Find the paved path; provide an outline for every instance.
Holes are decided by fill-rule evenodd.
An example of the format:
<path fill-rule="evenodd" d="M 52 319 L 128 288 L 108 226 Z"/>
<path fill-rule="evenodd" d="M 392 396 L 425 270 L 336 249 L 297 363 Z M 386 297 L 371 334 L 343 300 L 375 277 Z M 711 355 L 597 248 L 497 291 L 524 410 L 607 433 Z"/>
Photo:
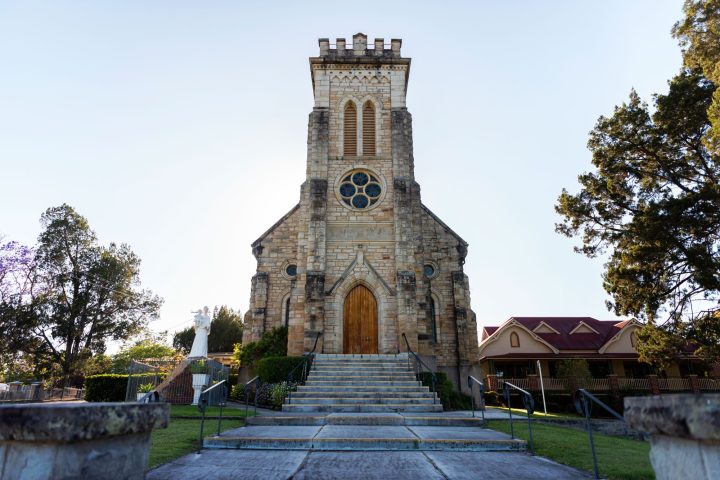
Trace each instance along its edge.
<path fill-rule="evenodd" d="M 549 479 L 566 480 L 592 478 L 588 473 L 555 463 L 542 457 L 516 452 L 481 451 L 382 451 L 358 451 L 348 450 L 338 451 L 259 449 L 204 449 L 201 454 L 188 454 L 148 472 L 147 480 L 210 480 L 214 479 L 263 480 L 281 479 L 396 480 L 423 480 L 428 479 L 461 480 L 504 479 L 531 480 Z M 322 436 L 323 431 L 359 438 L 369 435 L 378 438 L 430 437 L 439 435 L 443 438 L 468 439 L 492 438 L 506 435 L 491 430 L 469 427 L 368 426 L 360 425 L 328 425 L 322 426 L 249 426 L 241 429 L 244 436 L 282 437 L 286 438 Z M 426 417 L 430 415 L 451 418 L 465 418 L 473 416 L 470 411 L 431 413 L 372 414 L 378 417 L 385 416 Z M 488 410 L 485 418 L 496 419 L 507 419 L 507 412 Z M 258 415 L 276 417 L 288 414 L 258 408 Z M 347 414 L 343 417 L 363 416 L 363 414 Z M 237 432 L 231 430 L 223 433 L 229 435 Z"/>
<path fill-rule="evenodd" d="M 327 452 L 295 450 L 205 450 L 200 454 L 190 454 L 148 472 L 147 480 L 202 480 L 217 479 L 298 480 L 302 479 L 315 480 L 428 480 L 432 479 L 453 480 L 473 480 L 492 479 L 537 480 L 541 479 L 570 480 L 592 478 L 588 473 L 555 463 L 543 458 L 520 453 L 432 451 L 424 452 L 384 451 L 335 451 Z"/>

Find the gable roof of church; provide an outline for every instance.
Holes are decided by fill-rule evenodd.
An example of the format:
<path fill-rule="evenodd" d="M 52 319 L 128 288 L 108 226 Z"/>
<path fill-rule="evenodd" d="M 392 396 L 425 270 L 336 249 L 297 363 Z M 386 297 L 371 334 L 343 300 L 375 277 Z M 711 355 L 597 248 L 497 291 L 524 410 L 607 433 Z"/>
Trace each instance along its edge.
<path fill-rule="evenodd" d="M 444 228 L 444 230 L 452 235 L 457 239 L 465 246 L 467 247 L 469 244 L 461 237 L 446 224 L 425 205 L 421 203 L 421 208 L 433 219 Z"/>
<path fill-rule="evenodd" d="M 271 233 L 278 227 L 288 219 L 300 206 L 299 202 L 288 212 L 280 219 L 274 224 L 257 239 L 251 245 L 253 248 L 258 245 Z"/>

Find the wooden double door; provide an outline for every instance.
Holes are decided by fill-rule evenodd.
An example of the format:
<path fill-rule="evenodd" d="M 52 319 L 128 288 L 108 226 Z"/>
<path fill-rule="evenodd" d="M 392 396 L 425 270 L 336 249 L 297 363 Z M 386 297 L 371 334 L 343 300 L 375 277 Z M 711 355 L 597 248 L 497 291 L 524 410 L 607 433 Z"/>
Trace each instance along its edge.
<path fill-rule="evenodd" d="M 344 338 L 344 354 L 378 354 L 378 315 L 377 302 L 371 291 L 363 285 L 358 285 L 349 292 L 344 302 L 344 328 L 343 332 Z"/>

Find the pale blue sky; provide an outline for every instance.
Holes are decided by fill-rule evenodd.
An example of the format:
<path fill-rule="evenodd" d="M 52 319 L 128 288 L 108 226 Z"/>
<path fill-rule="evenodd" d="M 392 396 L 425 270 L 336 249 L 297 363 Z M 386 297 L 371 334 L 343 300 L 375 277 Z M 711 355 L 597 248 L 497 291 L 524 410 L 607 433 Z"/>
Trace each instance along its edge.
<path fill-rule="evenodd" d="M 682 1 L 495 1 L 464 2 L 371 2 L 115 1 L 0 1 L 0 235 L 32 245 L 40 231 L 39 216 L 46 208 L 67 202 L 87 217 L 102 242 L 127 242 L 142 259 L 142 283 L 166 299 L 154 329 L 175 329 L 190 323 L 192 309 L 222 304 L 246 311 L 255 262 L 248 245 L 296 203 L 305 172 L 307 116 L 313 105 L 307 57 L 316 55 L 318 37 L 348 37 L 360 31 L 371 37 L 403 38 L 403 55 L 413 57 L 407 103 L 413 116 L 416 177 L 422 186 L 423 202 L 471 244 L 465 270 L 470 277 L 473 305 L 481 325 L 496 325 L 511 316 L 583 315 L 610 319 L 601 282 L 602 260 L 591 261 L 572 252 L 573 242 L 554 233 L 554 204 L 563 186 L 576 191 L 578 174 L 591 168 L 586 136 L 601 113 L 607 115 L 635 88 L 643 98 L 668 90 L 666 82 L 681 66 L 680 49 L 670 35 L 672 24 L 682 17 Z"/>

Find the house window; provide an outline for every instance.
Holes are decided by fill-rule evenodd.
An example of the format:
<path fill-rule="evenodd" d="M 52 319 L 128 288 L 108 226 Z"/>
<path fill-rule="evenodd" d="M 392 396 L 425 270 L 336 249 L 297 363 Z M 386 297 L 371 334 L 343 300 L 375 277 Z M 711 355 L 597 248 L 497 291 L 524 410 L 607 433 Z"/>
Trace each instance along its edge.
<path fill-rule="evenodd" d="M 636 346 L 637 340 L 635 331 L 631 332 L 630 339 L 631 345 L 634 349 Z"/>
<path fill-rule="evenodd" d="M 344 111 L 344 156 L 357 156 L 357 111 L 355 105 L 351 100 L 346 105 Z"/>
<path fill-rule="evenodd" d="M 431 296 L 429 302 L 430 306 L 430 310 L 431 330 L 432 338 L 433 342 L 437 343 L 438 339 L 437 333 L 436 312 L 436 307 L 434 299 Z"/>
<path fill-rule="evenodd" d="M 376 135 L 375 116 L 375 108 L 371 101 L 367 101 L 363 106 L 363 123 L 362 127 L 363 133 L 363 156 L 372 156 L 376 155 L 376 150 L 375 139 Z"/>
<path fill-rule="evenodd" d="M 518 334 L 516 332 L 512 332 L 510 336 L 510 341 L 511 347 L 520 347 L 520 343 Z"/>

